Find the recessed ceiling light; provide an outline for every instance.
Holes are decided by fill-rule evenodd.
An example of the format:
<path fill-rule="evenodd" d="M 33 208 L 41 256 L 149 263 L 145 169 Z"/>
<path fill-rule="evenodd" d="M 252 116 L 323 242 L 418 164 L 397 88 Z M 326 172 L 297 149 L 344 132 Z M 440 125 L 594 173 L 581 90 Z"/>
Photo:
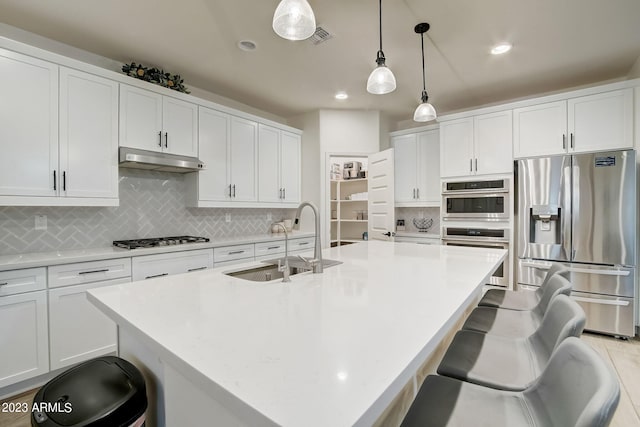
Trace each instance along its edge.
<path fill-rule="evenodd" d="M 496 55 L 504 54 L 505 53 L 511 50 L 512 46 L 510 43 L 505 42 L 495 45 L 491 50 L 491 54 Z"/>
<path fill-rule="evenodd" d="M 335 99 L 340 100 L 344 100 L 348 99 L 348 94 L 345 92 L 339 92 L 335 94 Z"/>
<path fill-rule="evenodd" d="M 257 46 L 255 42 L 248 40 L 243 40 L 238 42 L 238 47 L 242 50 L 247 51 L 251 51 L 255 50 Z"/>

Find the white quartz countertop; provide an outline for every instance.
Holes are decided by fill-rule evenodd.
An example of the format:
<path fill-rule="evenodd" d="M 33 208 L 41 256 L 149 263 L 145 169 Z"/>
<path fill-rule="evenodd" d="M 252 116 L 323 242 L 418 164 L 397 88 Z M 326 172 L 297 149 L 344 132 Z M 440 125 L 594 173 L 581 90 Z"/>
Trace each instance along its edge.
<path fill-rule="evenodd" d="M 125 249 L 112 246 L 86 249 L 39 252 L 0 256 L 0 271 L 65 264 L 70 263 L 93 261 L 162 253 L 211 248 L 226 246 L 265 242 L 285 239 L 284 233 L 274 233 L 272 234 L 262 234 L 237 237 L 217 238 L 205 243 L 193 243 L 149 248 Z M 290 239 L 314 236 L 313 232 L 294 232 L 289 234 Z"/>
<path fill-rule="evenodd" d="M 239 419 L 259 414 L 265 424 L 288 426 L 332 426 L 371 425 L 431 353 L 450 325 L 451 318 L 468 304 L 506 255 L 506 250 L 371 241 L 323 250 L 323 257 L 344 262 L 325 269 L 323 274 L 304 273 L 292 276 L 290 284 L 279 281 L 259 283 L 226 276 L 224 272 L 240 269 L 258 262 L 89 290 L 89 299 L 110 317 L 137 337 L 169 364 L 194 381 L 215 399 L 230 403 Z"/>

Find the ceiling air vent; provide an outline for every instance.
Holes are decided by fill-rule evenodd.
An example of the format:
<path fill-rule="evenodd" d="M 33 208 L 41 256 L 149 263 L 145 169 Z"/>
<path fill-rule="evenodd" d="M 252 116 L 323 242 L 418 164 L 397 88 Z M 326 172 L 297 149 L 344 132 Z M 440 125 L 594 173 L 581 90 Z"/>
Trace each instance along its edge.
<path fill-rule="evenodd" d="M 315 33 L 308 39 L 315 45 L 317 45 L 326 41 L 334 37 L 333 36 L 333 35 L 321 27 L 317 27 Z"/>

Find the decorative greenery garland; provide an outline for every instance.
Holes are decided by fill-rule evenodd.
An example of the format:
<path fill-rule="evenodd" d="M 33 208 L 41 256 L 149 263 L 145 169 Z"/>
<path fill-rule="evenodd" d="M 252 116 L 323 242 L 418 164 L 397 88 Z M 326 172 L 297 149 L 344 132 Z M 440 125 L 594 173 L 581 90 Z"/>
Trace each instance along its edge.
<path fill-rule="evenodd" d="M 170 73 L 165 73 L 164 70 L 155 68 L 148 68 L 134 62 L 123 65 L 122 70 L 125 73 L 129 76 L 166 87 L 170 89 L 189 94 L 190 92 L 183 84 L 183 80 L 180 75 L 170 75 Z"/>

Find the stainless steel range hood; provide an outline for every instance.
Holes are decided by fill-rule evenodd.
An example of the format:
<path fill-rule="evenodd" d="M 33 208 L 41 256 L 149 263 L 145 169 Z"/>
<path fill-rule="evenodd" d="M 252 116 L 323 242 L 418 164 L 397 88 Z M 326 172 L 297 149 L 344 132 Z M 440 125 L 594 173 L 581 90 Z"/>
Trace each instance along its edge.
<path fill-rule="evenodd" d="M 204 164 L 198 158 L 151 151 L 137 149 L 126 147 L 119 147 L 119 163 L 120 167 L 162 171 L 170 172 L 185 173 L 204 169 Z"/>

